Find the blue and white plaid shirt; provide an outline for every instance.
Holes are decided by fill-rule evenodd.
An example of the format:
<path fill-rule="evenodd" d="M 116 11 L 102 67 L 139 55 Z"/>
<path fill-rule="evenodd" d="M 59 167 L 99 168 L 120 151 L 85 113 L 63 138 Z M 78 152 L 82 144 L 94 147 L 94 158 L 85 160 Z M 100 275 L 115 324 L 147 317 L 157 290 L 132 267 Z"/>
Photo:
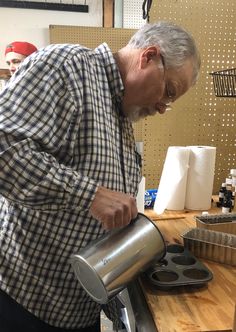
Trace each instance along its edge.
<path fill-rule="evenodd" d="M 0 95 L 0 195 L 0 221 L 1 225 L 0 242 L 0 287 L 29 311 L 42 320 L 54 326 L 73 329 L 93 325 L 98 317 L 101 306 L 94 302 L 80 286 L 72 270 L 69 260 L 70 256 L 104 233 L 100 223 L 89 215 L 89 209 L 98 185 L 104 186 L 113 190 L 125 192 L 136 195 L 141 172 L 136 161 L 135 145 L 132 126 L 129 120 L 121 114 L 120 105 L 124 89 L 118 69 L 110 49 L 104 43 L 94 50 L 75 45 L 51 45 L 28 57 Z"/>

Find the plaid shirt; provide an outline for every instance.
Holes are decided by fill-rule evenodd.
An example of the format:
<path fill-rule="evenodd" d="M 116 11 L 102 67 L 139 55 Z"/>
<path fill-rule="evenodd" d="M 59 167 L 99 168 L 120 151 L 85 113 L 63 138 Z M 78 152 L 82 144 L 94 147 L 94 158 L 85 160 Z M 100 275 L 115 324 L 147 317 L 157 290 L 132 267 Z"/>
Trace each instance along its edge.
<path fill-rule="evenodd" d="M 135 145 L 132 126 L 129 120 L 120 112 L 123 86 L 117 66 L 111 52 L 105 43 L 93 50 L 76 45 L 50 45 L 28 57 L 0 95 L 0 195 L 0 218 L 1 222 L 0 245 L 0 287 L 29 311 L 42 320 L 54 326 L 73 329 L 93 325 L 98 317 L 101 306 L 94 302 L 81 287 L 72 270 L 69 260 L 70 256 L 104 233 L 100 223 L 89 215 L 89 209 L 98 185 L 135 195 L 140 177 L 140 170 L 136 160 Z"/>

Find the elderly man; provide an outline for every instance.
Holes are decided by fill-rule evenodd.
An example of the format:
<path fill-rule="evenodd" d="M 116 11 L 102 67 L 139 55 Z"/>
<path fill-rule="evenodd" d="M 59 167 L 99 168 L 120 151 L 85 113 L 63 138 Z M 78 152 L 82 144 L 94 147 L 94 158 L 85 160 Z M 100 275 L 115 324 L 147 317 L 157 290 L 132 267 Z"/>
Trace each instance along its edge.
<path fill-rule="evenodd" d="M 5 60 L 9 68 L 11 75 L 13 75 L 15 71 L 16 71 L 23 60 L 28 56 L 37 50 L 36 46 L 30 43 L 21 41 L 16 41 L 7 45 L 5 51 Z"/>
<path fill-rule="evenodd" d="M 100 331 L 99 321 L 101 305 L 93 301 L 80 285 L 73 272 L 69 260 L 71 256 L 108 230 L 124 226 L 137 216 L 136 196 L 141 175 L 133 135 L 132 122 L 147 116 L 164 113 L 167 107 L 185 93 L 196 81 L 200 66 L 200 58 L 194 41 L 190 34 L 180 27 L 168 22 L 159 22 L 146 25 L 137 31 L 125 47 L 113 54 L 105 43 L 92 50 L 80 45 L 51 45 L 27 58 L 2 93 L 0 100 L 0 208 L 1 227 L 0 250 L 0 326 L 2 331 L 65 331 L 94 332 Z M 115 313 L 112 301 L 107 305 Z"/>

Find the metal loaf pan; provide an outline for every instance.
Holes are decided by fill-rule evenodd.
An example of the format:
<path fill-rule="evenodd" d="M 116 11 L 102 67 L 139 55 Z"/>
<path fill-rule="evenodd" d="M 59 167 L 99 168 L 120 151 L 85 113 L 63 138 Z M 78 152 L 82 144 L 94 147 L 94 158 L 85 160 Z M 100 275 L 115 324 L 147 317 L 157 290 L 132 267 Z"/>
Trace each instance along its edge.
<path fill-rule="evenodd" d="M 236 235 L 219 232 L 208 230 L 201 228 L 194 228 L 182 234 L 184 241 L 184 246 L 190 250 L 195 256 L 214 261 L 221 263 L 228 264 L 236 266 Z"/>
<path fill-rule="evenodd" d="M 209 230 L 215 231 L 232 234 L 236 235 L 236 214 L 230 214 L 232 213 L 228 214 L 209 215 L 199 216 L 195 216 L 196 224 L 197 227 L 202 228 Z"/>

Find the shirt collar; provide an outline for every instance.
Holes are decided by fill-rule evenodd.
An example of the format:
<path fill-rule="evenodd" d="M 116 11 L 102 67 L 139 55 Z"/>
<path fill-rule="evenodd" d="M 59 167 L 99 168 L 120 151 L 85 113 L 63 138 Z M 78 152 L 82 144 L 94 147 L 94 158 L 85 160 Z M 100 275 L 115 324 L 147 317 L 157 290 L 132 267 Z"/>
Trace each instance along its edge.
<path fill-rule="evenodd" d="M 114 57 L 109 47 L 106 43 L 104 43 L 100 45 L 95 49 L 95 52 L 101 55 L 104 63 L 104 67 L 106 72 L 109 83 L 112 98 L 115 98 L 121 101 L 122 97 L 123 97 L 124 87 L 118 67 Z"/>

